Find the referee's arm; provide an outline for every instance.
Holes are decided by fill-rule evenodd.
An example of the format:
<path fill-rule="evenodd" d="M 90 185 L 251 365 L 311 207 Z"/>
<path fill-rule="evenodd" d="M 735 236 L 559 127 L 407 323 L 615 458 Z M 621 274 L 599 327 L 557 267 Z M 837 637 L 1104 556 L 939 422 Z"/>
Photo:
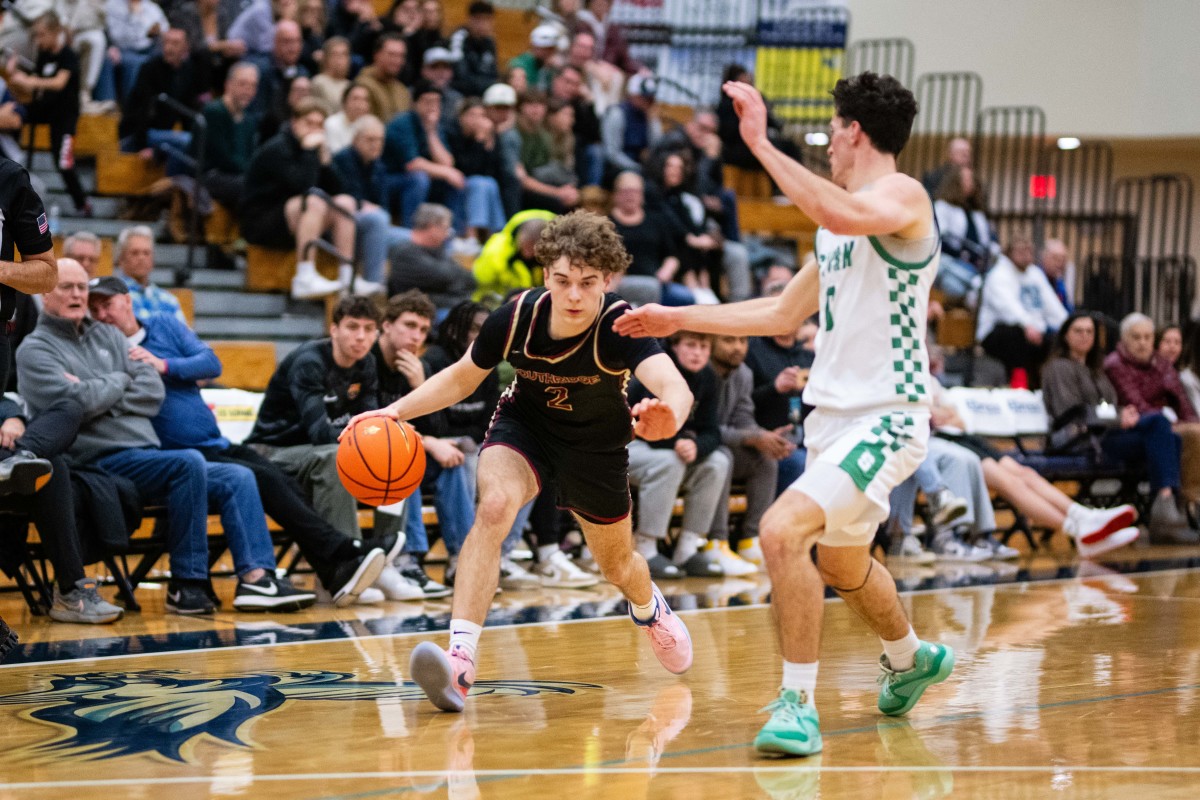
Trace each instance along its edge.
<path fill-rule="evenodd" d="M 6 190 L 0 190 L 3 200 L 3 235 L 6 256 L 12 254 L 9 243 L 21 254 L 22 261 L 0 260 L 0 283 L 26 294 L 39 294 L 52 291 L 57 283 L 57 266 L 45 210 L 40 196 L 32 189 L 27 172 L 14 164 L 7 164 L 4 170 L 6 181 L 11 180 Z"/>
<path fill-rule="evenodd" d="M 30 254 L 22 254 L 24 261 L 0 261 L 0 283 L 11 287 L 25 294 L 42 294 L 53 290 L 57 283 L 57 266 L 53 251 L 51 249 L 40 253 Z"/>

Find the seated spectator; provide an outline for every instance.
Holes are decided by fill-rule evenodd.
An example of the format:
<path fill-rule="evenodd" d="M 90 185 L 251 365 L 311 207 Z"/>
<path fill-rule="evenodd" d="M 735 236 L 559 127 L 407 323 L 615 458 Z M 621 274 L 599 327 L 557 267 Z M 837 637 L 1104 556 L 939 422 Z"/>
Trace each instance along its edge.
<path fill-rule="evenodd" d="M 288 120 L 289 92 L 293 83 L 299 77 L 309 78 L 310 72 L 301 62 L 303 42 L 299 25 L 290 19 L 281 19 L 276 25 L 271 53 L 265 64 L 260 76 L 259 91 L 253 108 L 267 116 L 272 115 L 281 120 Z"/>
<path fill-rule="evenodd" d="M 208 94 L 209 79 L 204 65 L 190 55 L 185 32 L 176 28 L 169 28 L 161 36 L 162 50 L 142 66 L 121 118 L 118 131 L 121 149 L 126 152 L 137 152 L 146 161 L 157 155 L 167 157 L 175 174 L 187 169 L 179 160 L 179 154 L 188 152 L 191 146 L 193 117 L 182 115 L 167 103 L 159 101 L 159 96 L 165 94 L 193 111 L 200 109 L 202 97 Z"/>
<path fill-rule="evenodd" d="M 584 73 L 576 66 L 568 63 L 559 70 L 550 85 L 550 103 L 567 103 L 573 111 L 571 132 L 575 146 L 573 161 L 576 167 L 576 185 L 597 186 L 603 181 L 604 163 L 604 149 L 601 141 L 600 124 L 592 94 L 585 81 Z"/>
<path fill-rule="evenodd" d="M 109 113 L 117 109 L 110 67 L 105 82 L 101 84 L 101 76 L 106 67 L 107 41 L 105 34 L 105 0 L 63 0 L 56 7 L 73 48 L 79 57 L 81 65 L 80 105 L 83 111 L 89 114 Z M 15 14 L 5 14 L 5 22 Z"/>
<path fill-rule="evenodd" d="M 753 573 L 763 561 L 758 535 L 760 519 L 777 495 L 779 463 L 796 451 L 796 444 L 784 435 L 760 426 L 755 419 L 753 396 L 753 374 L 745 362 L 749 341 L 748 336 L 714 336 L 710 362 L 717 379 L 718 415 L 722 447 L 731 463 L 725 486 L 720 493 L 709 535 L 709 549 L 713 552 L 725 575 L 735 576 Z M 745 484 L 747 506 L 735 552 L 732 548 L 728 499 L 734 479 Z"/>
<path fill-rule="evenodd" d="M 246 46 L 244 40 L 228 38 L 228 30 L 233 20 L 228 14 L 222 14 L 222 0 L 196 0 L 196 2 L 176 3 L 168 14 L 170 27 L 182 29 L 186 34 L 190 52 L 205 68 L 204 72 L 218 81 L 227 67 L 245 56 Z"/>
<path fill-rule="evenodd" d="M 169 27 L 169 23 L 160 6 L 150 0 L 107 0 L 105 7 L 106 30 L 109 45 L 108 58 L 116 67 L 122 99 L 128 98 L 133 90 L 140 67 L 152 57 L 160 35 Z"/>
<path fill-rule="evenodd" d="M 1017 370 L 1022 370 L 1024 379 L 1035 388 L 1053 336 L 1068 315 L 1042 271 L 1036 268 L 1032 269 L 1034 252 L 1032 242 L 1018 237 L 1011 243 L 1006 257 L 1000 259 L 988 274 L 983 286 L 976 331 L 976 336 L 986 353 L 1004 364 L 1010 382 Z"/>
<path fill-rule="evenodd" d="M 258 136 L 261 141 L 267 141 L 286 127 L 294 110 L 302 103 L 311 99 L 311 80 L 303 75 L 298 75 L 284 85 L 285 95 L 283 104 L 270 106 L 263 115 L 259 124 Z"/>
<path fill-rule="evenodd" d="M 475 0 L 468 6 L 468 18 L 466 24 L 452 33 L 449 39 L 449 48 L 456 61 L 452 86 L 465 97 L 481 97 L 488 88 L 499 81 L 498 66 L 494 26 L 494 6 L 485 0 Z"/>
<path fill-rule="evenodd" d="M 718 503 L 728 503 L 728 494 L 721 494 L 727 483 L 731 460 L 728 451 L 721 448 L 717 378 L 709 364 L 711 339 L 709 335 L 681 331 L 671 336 L 669 352 L 695 397 L 691 414 L 674 437 L 650 442 L 636 438 L 629 445 L 629 482 L 639 488 L 635 532 L 635 545 L 648 564 L 652 577 L 659 579 L 679 578 L 685 575 L 697 577 L 721 577 L 724 573 L 715 552 L 704 551 Z M 670 561 L 659 553 L 659 546 L 666 542 L 674 501 L 681 492 L 685 495 L 682 527 Z M 651 395 L 640 383 L 635 381 L 627 392 L 631 406 Z"/>
<path fill-rule="evenodd" d="M 142 224 L 125 228 L 119 234 L 114 250 L 114 258 L 116 265 L 115 275 L 124 280 L 130 291 L 134 313 L 142 320 L 156 314 L 166 314 L 174 316 L 186 326 L 187 322 L 178 299 L 171 293 L 151 281 L 154 265 L 154 235 L 152 229 Z"/>
<path fill-rule="evenodd" d="M 935 196 L 950 171 L 955 168 L 964 169 L 972 169 L 974 165 L 971 141 L 963 137 L 954 137 L 948 141 L 946 149 L 946 160 L 937 167 L 927 171 L 921 178 L 924 187 L 931 197 Z"/>
<path fill-rule="evenodd" d="M 477 285 L 472 273 L 444 253 L 444 246 L 452 232 L 452 215 L 446 207 L 434 204 L 421 204 L 414 213 L 410 241 L 394 245 L 389 251 L 390 271 L 388 282 L 388 295 L 393 296 L 415 289 L 425 293 L 439 308 L 447 308 L 470 298 Z"/>
<path fill-rule="evenodd" d="M 745 362 L 751 371 L 753 386 L 752 397 L 755 419 L 759 426 L 789 439 L 798 446 L 802 443 L 802 393 L 815 357 L 811 347 L 799 334 L 810 324 L 806 322 L 796 334 L 767 337 L 751 337 Z M 782 492 L 799 478 L 805 467 L 805 449 L 798 447 L 779 461 L 777 494 Z M 765 284 L 763 295 L 768 298 L 778 295 L 786 285 L 786 281 Z"/>
<path fill-rule="evenodd" d="M 323 104 L 328 114 L 335 115 L 341 107 L 346 91 L 351 85 L 349 77 L 351 66 L 350 42 L 342 36 L 333 36 L 325 41 L 323 46 L 320 72 L 312 78 L 312 96 Z"/>
<path fill-rule="evenodd" d="M 521 210 L 522 186 L 520 176 L 525 173 L 521 163 L 521 136 L 516 127 L 515 107 L 518 95 L 512 86 L 499 82 L 488 88 L 482 98 L 487 116 L 492 123 L 502 162 L 504 177 L 500 184 L 501 194 L 506 213 L 509 217 Z"/>
<path fill-rule="evenodd" d="M 1068 317 L 1058 333 L 1051 356 L 1043 368 L 1042 378 L 1043 398 L 1051 423 L 1049 442 L 1055 453 L 1079 453 L 1094 454 L 1097 442 L 1103 454 L 1115 459 L 1145 465 L 1154 502 L 1151 508 L 1149 526 L 1151 542 L 1161 543 L 1174 541 L 1181 535 L 1186 540 L 1193 540 L 1182 505 L 1180 471 L 1181 439 L 1172 432 L 1170 421 L 1160 412 L 1141 413 L 1133 404 L 1118 408 L 1118 393 L 1104 371 L 1104 353 L 1097 340 L 1095 319 L 1087 313 L 1075 313 Z"/>
<path fill-rule="evenodd" d="M 384 294 L 388 253 L 391 247 L 407 241 L 411 236 L 407 230 L 391 225 L 388 213 L 384 210 L 386 173 L 380 158 L 384 144 L 384 126 L 377 118 L 368 114 L 355 122 L 352 145 L 336 153 L 333 159 L 333 167 L 346 194 L 356 201 L 355 221 L 357 236 L 356 252 L 363 267 L 364 278 L 355 282 L 354 293 L 364 295 Z"/>
<path fill-rule="evenodd" d="M 653 76 L 640 74 L 632 77 L 627 83 L 625 102 L 607 108 L 602 121 L 602 139 L 609 167 L 618 171 L 641 172 L 643 161 L 662 135 L 661 121 L 654 111 L 657 83 Z"/>
<path fill-rule="evenodd" d="M 342 38 L 348 41 L 352 54 L 360 61 L 370 61 L 378 36 L 386 30 L 382 21 L 375 16 L 374 3 L 369 0 L 342 0 L 328 5 L 331 12 L 325 32 L 328 36 Z"/>
<path fill-rule="evenodd" d="M 632 263 L 615 288 L 616 292 L 630 302 L 638 305 L 657 302 L 672 306 L 688 305 L 694 302 L 692 294 L 687 288 L 673 281 L 680 268 L 676 238 L 683 238 L 670 219 L 662 211 L 644 208 L 644 184 L 640 175 L 632 171 L 619 174 L 614 184 L 613 207 L 610 215 L 632 259 Z"/>
<path fill-rule="evenodd" d="M 35 52 L 32 29 L 33 23 L 36 19 L 52 9 L 54 4 L 39 0 L 15 0 L 5 10 L 6 12 L 0 20 L 0 49 L 27 59 L 33 59 Z"/>
<path fill-rule="evenodd" d="M 74 142 L 79 114 L 80 79 L 80 64 L 75 51 L 68 45 L 59 17 L 53 12 L 48 12 L 33 22 L 32 33 L 36 48 L 36 60 L 32 72 L 22 68 L 16 56 L 10 57 L 7 66 L 9 87 L 26 108 L 27 122 L 48 125 L 50 134 L 50 147 L 56 167 L 79 215 L 86 217 L 91 216 L 91 207 L 75 167 Z M 152 7 L 150 0 L 138 0 Z"/>
<path fill-rule="evenodd" d="M 414 51 L 411 38 L 422 29 L 423 19 L 420 0 L 393 0 L 388 12 L 378 19 L 381 25 L 381 31 L 398 33 L 405 38 L 406 42 L 409 46 L 409 53 L 415 59 L 421 55 Z M 406 83 L 410 83 L 416 78 L 415 71 L 407 64 L 402 78 Z"/>
<path fill-rule="evenodd" d="M 1063 306 L 1069 313 L 1073 313 L 1075 309 L 1074 301 L 1075 265 L 1071 260 L 1065 243 L 1058 239 L 1049 239 L 1044 242 L 1039 263 L 1046 276 Z"/>
<path fill-rule="evenodd" d="M 435 46 L 427 49 L 424 53 L 420 77 L 430 83 L 441 92 L 442 102 L 441 125 L 448 132 L 453 130 L 463 106 L 464 96 L 452 87 L 454 61 L 454 55 L 444 46 Z"/>
<path fill-rule="evenodd" d="M 542 268 L 535 256 L 536 244 L 547 224 L 555 215 L 551 212 L 539 210 L 527 210 L 514 215 L 500 232 L 493 234 L 485 244 L 472 269 L 477 286 L 472 298 L 491 307 L 497 307 L 515 290 L 532 288 L 542 285 Z"/>
<path fill-rule="evenodd" d="M 334 307 L 329 337 L 303 344 L 283 359 L 270 379 L 253 429 L 245 443 L 300 482 L 318 513 L 336 529 L 353 539 L 362 539 L 355 500 L 342 485 L 335 466 L 339 434 L 353 415 L 377 408 L 378 379 L 370 351 L 377 336 L 380 314 L 373 301 L 366 298 L 346 297 Z"/>
<path fill-rule="evenodd" d="M 445 419 L 442 411 L 411 420 L 421 437 L 427 453 L 426 470 L 422 486 L 408 498 L 405 508 L 406 543 L 396 567 L 380 585 L 390 600 L 418 600 L 446 595 L 450 592 L 423 572 L 423 560 L 429 548 L 427 533 L 423 520 L 423 490 L 430 494 L 438 514 L 439 529 L 449 557 L 446 573 L 447 585 L 451 585 L 458 554 L 474 519 L 474 495 L 464 462 L 465 455 L 456 442 L 441 437 L 445 435 Z M 410 290 L 391 297 L 384 312 L 382 331 L 371 352 L 379 379 L 379 402 L 386 406 L 421 385 L 432 373 L 430 366 L 418 355 L 425 345 L 436 309 L 430 299 L 417 290 Z M 378 512 L 375 525 L 383 530 L 400 526 L 399 519 Z"/>
<path fill-rule="evenodd" d="M 327 232 L 331 233 L 334 245 L 339 252 L 349 257 L 353 254 L 356 234 L 353 214 L 357 205 L 351 197 L 340 193 L 340 184 L 331 166 L 332 158 L 324 144 L 324 112 L 316 101 L 310 99 L 293 110 L 290 125 L 256 151 L 247 169 L 244 192 L 240 206 L 241 232 L 248 243 L 278 249 L 292 246 L 296 248 L 297 270 L 290 289 L 294 299 L 310 299 L 338 292 L 351 281 L 352 265 L 344 264 L 339 272 L 340 281 L 331 281 L 317 274 L 310 243 Z M 322 189 L 330 199 L 307 193 L 314 188 Z"/>
<path fill-rule="evenodd" d="M 236 210 L 243 191 L 244 177 L 257 146 L 260 116 L 248 110 L 258 87 L 258 68 L 251 62 L 243 61 L 233 65 L 227 74 L 223 96 L 205 105 L 202 112 L 208 128 L 204 156 L 205 173 L 203 182 L 213 199 L 229 210 Z"/>
<path fill-rule="evenodd" d="M 229 24 L 228 35 L 231 39 L 242 42 L 246 50 L 244 57 L 254 61 L 263 68 L 264 76 L 269 72 L 268 63 L 275 46 L 275 39 L 281 30 L 276 27 L 277 22 L 287 21 L 293 23 L 298 6 L 294 0 L 289 0 L 285 3 L 272 0 L 241 0 L 237 4 L 237 13 Z M 286 47 L 291 48 L 293 28 L 289 27 L 285 29 Z M 299 29 L 297 25 L 294 30 L 298 61 L 301 38 Z"/>
<path fill-rule="evenodd" d="M 454 160 L 454 166 L 464 177 L 463 191 L 449 194 L 448 203 L 455 215 L 456 227 L 461 235 L 468 236 L 481 244 L 493 232 L 503 228 L 507 219 L 500 194 L 500 183 L 504 174 L 502 152 L 496 140 L 493 124 L 487 115 L 481 101 L 472 99 L 464 102 L 460 109 L 457 129 L 447 137 L 447 145 Z"/>
<path fill-rule="evenodd" d="M 665 133 L 658 141 L 652 150 L 651 160 L 659 159 L 671 152 L 689 152 L 694 167 L 695 183 L 694 191 L 703 202 L 710 217 L 718 221 L 726 240 L 740 242 L 740 231 L 738 225 L 736 195 L 732 190 L 724 187 L 723 163 L 721 157 L 721 141 L 718 135 L 718 121 L 715 112 L 702 108 L 695 111 L 690 120 Z"/>
<path fill-rule="evenodd" d="M 530 35 L 530 49 L 510 60 L 509 69 L 520 69 L 525 72 L 527 88 L 544 92 L 548 89 L 555 70 L 560 66 L 559 41 L 561 34 L 557 26 L 550 24 L 541 24 L 533 29 Z"/>
<path fill-rule="evenodd" d="M 569 165 L 554 161 L 556 138 L 547 125 L 548 101 L 542 92 L 532 91 L 519 95 L 515 127 L 521 140 L 520 161 L 517 175 L 522 187 L 522 207 L 543 209 L 562 214 L 578 205 L 579 193 L 575 185 L 573 162 Z M 573 108 L 561 104 L 558 108 L 561 113 L 573 115 Z M 574 158 L 572 139 L 569 144 L 570 158 Z M 560 120 L 558 140 L 562 139 L 562 124 Z M 569 123 L 565 135 L 571 136 Z"/>
<path fill-rule="evenodd" d="M 608 108 L 621 102 L 625 81 L 625 74 L 616 66 L 599 58 L 596 53 L 596 35 L 588 30 L 579 29 L 573 35 L 566 56 L 566 64 L 575 67 L 584 79 L 585 98 L 593 107 L 595 114 L 602 116 Z"/>
<path fill-rule="evenodd" d="M 63 257 L 74 260 L 81 265 L 88 274 L 89 278 L 95 278 L 102 252 L 102 244 L 99 237 L 88 231 L 79 231 L 67 236 L 63 242 Z"/>
<path fill-rule="evenodd" d="M 387 125 L 383 160 L 387 170 L 392 211 L 398 206 L 402 225 L 412 228 L 411 217 L 418 205 L 427 201 L 443 200 L 448 204 L 456 203 L 458 194 L 466 188 L 466 178 L 454 165 L 454 159 L 440 125 L 441 94 L 433 85 L 423 81 L 413 87 L 413 109 L 392 119 Z"/>
<path fill-rule="evenodd" d="M 15 96 L 6 83 L 0 82 L 0 154 L 18 163 L 23 163 L 23 150 L 18 141 L 26 121 L 27 111 L 22 103 Z M 35 191 L 41 196 L 45 194 L 44 183 L 41 187 L 35 186 Z"/>
<path fill-rule="evenodd" d="M 247 445 L 233 445 L 221 435 L 215 419 L 201 395 L 198 381 L 218 378 L 223 367 L 214 352 L 189 329 L 168 316 L 159 315 L 140 322 L 134 315 L 125 284 L 110 277 L 91 281 L 88 302 L 93 319 L 119 329 L 130 344 L 130 358 L 151 365 L 162 378 L 166 392 L 163 405 L 151 421 L 165 451 L 187 449 L 199 451 L 210 465 L 230 465 L 250 471 L 257 486 L 257 494 L 241 512 L 246 530 L 255 530 L 255 543 L 269 542 L 264 512 L 279 524 L 287 538 L 294 540 L 337 606 L 354 603 L 383 567 L 385 551 L 397 549 L 392 541 L 360 543 L 341 533 L 315 513 L 296 481 Z M 268 595 L 252 602 L 270 607 L 276 605 L 280 596 Z M 245 588 L 248 599 L 259 597 L 252 587 Z M 266 550 L 257 556 L 263 563 L 269 560 Z"/>
<path fill-rule="evenodd" d="M 129 358 L 124 337 L 115 329 L 87 318 L 88 277 L 81 266 L 65 258 L 58 262 L 58 286 L 44 296 L 44 313 L 40 315 L 36 329 L 23 340 L 16 357 L 19 384 L 35 418 L 64 397 L 74 399 L 83 409 L 84 421 L 67 453 L 75 464 L 95 464 L 107 473 L 132 480 L 144 502 L 165 501 L 168 509 L 168 543 L 171 575 L 166 598 L 167 610 L 182 614 L 210 614 L 214 608 L 205 590 L 208 584 L 207 483 L 204 461 L 196 451 L 163 452 L 149 419 L 158 412 L 164 396 L 163 383 L 150 365 Z"/>
<path fill-rule="evenodd" d="M 590 18 L 597 45 L 597 57 L 610 64 L 614 65 L 628 75 L 633 75 L 642 71 L 645 67 L 631 56 L 628 43 L 622 26 L 613 22 L 609 17 L 613 5 L 612 0 L 588 0 L 586 11 L 581 11 L 579 15 L 582 19 Z"/>
<path fill-rule="evenodd" d="M 296 20 L 300 26 L 302 37 L 302 48 L 301 61 L 311 73 L 316 73 L 318 68 L 318 62 L 323 56 L 322 50 L 325 40 L 326 18 L 326 5 L 325 0 L 300 0 Z M 371 17 L 374 18 L 373 7 Z"/>
<path fill-rule="evenodd" d="M 1188 325 L 1187 334 L 1178 363 L 1180 378 L 1193 409 L 1200 409 L 1200 324 L 1193 322 Z"/>
<path fill-rule="evenodd" d="M 699 297 L 703 295 L 710 302 L 717 302 L 716 292 L 723 292 L 722 277 L 728 280 L 728 294 L 735 299 L 748 299 L 753 291 L 748 252 L 740 243 L 724 241 L 718 222 L 710 217 L 706 205 L 694 192 L 695 180 L 693 165 L 686 150 L 666 153 L 661 161 L 651 162 L 649 178 L 654 192 L 654 203 L 671 216 L 676 228 L 684 233 L 678 248 L 681 265 L 679 280 Z"/>
<path fill-rule="evenodd" d="M 1160 328 L 1156 333 L 1154 345 L 1155 354 L 1173 368 L 1179 370 L 1179 361 L 1182 354 L 1183 346 L 1182 330 L 1180 326 L 1175 324 L 1169 324 Z M 1193 409 L 1197 408 L 1193 404 Z"/>
<path fill-rule="evenodd" d="M 353 84 L 344 93 L 341 100 L 341 110 L 326 119 L 324 126 L 327 145 L 334 154 L 352 145 L 353 136 L 352 127 L 360 118 L 370 114 L 369 92 L 365 87 Z"/>
<path fill-rule="evenodd" d="M 409 111 L 415 98 L 410 93 L 408 88 L 399 80 L 406 61 L 407 46 L 400 34 L 386 33 L 377 38 L 374 48 L 372 64 L 361 70 L 354 83 L 368 89 L 371 114 L 388 123 L 399 114 Z"/>
<path fill-rule="evenodd" d="M 1161 413 L 1171 420 L 1175 433 L 1182 437 L 1181 478 L 1182 499 L 1190 506 L 1200 500 L 1200 421 L 1189 400 L 1176 370 L 1154 352 L 1154 323 L 1144 315 L 1134 312 L 1123 319 L 1120 326 L 1120 341 L 1115 350 L 1106 357 L 1104 364 L 1105 371 L 1113 384 L 1121 406 L 1133 406 L 1140 415 Z"/>
<path fill-rule="evenodd" d="M 431 48 L 447 45 L 447 37 L 443 34 L 444 20 L 444 11 L 440 0 L 420 0 L 420 26 L 415 32 L 406 35 L 412 67 L 405 75 L 406 82 L 411 83 L 417 79 L 417 70 L 424 62 L 424 54 Z"/>
<path fill-rule="evenodd" d="M 1000 252 L 992 226 L 986 215 L 986 201 L 982 188 L 975 180 L 973 170 L 969 167 L 951 166 L 935 193 L 934 209 L 941 235 L 942 251 L 936 284 L 948 298 L 975 307 L 983 274 L 987 272 Z"/>

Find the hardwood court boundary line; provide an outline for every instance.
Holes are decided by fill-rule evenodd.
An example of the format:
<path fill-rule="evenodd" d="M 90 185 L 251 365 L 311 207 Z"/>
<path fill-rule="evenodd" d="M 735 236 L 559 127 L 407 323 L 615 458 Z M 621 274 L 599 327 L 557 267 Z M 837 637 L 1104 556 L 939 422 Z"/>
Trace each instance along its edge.
<path fill-rule="evenodd" d="M 413 632 L 377 634 L 333 639 L 315 639 L 306 641 L 233 645 L 222 647 L 194 648 L 146 653 L 129 653 L 105 656 L 94 656 L 47 661 L 0 664 L 0 671 L 22 668 L 50 668 L 56 665 L 89 662 L 102 662 L 130 658 L 147 658 L 193 654 L 203 652 L 221 652 L 241 650 L 358 642 L 379 639 L 401 639 L 442 634 L 446 631 L 411 631 Z M 1023 590 L 1072 582 L 1103 580 L 1107 575 L 1082 577 L 1074 576 L 1042 580 L 1010 581 L 1000 583 L 899 591 L 901 597 L 929 595 L 952 592 L 975 592 L 986 589 L 1018 589 Z M 616 621 L 624 618 L 620 616 L 605 616 L 592 618 L 498 625 L 493 628 L 532 628 Z M 681 616 L 770 608 L 770 603 L 757 603 L 733 607 L 728 606 L 680 611 Z M 1180 567 L 1136 573 L 1116 573 L 1116 575 L 1133 579 L 1144 577 L 1194 573 L 1200 572 L 1199 567 Z M 844 602 L 839 596 L 823 598 L 825 603 Z M 127 634 L 125 638 L 136 638 L 145 634 Z M 1165 600 L 1170 598 L 1147 597 L 1143 599 Z M 1131 594 L 1123 597 L 1137 598 Z M 349 623 L 356 620 L 341 620 Z"/>

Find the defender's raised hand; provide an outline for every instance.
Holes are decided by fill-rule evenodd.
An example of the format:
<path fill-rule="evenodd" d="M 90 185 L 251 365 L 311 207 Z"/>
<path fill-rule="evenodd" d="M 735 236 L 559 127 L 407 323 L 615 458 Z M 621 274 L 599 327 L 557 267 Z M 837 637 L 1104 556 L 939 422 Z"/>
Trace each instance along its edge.
<path fill-rule="evenodd" d="M 664 338 L 679 330 L 681 326 L 675 321 L 672 309 L 656 304 L 648 304 L 634 310 L 628 310 L 614 321 L 614 330 L 621 335 L 639 338 L 646 337 Z"/>
<path fill-rule="evenodd" d="M 735 111 L 739 117 L 739 132 L 746 145 L 751 148 L 767 140 L 767 109 L 766 104 L 758 90 L 749 84 L 741 82 L 731 81 L 724 83 L 722 88 L 733 101 Z"/>

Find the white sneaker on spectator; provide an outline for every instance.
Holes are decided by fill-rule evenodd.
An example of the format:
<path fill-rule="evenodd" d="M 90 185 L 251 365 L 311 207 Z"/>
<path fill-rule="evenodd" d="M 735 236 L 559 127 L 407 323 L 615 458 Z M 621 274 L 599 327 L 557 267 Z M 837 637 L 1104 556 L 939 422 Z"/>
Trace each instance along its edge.
<path fill-rule="evenodd" d="M 751 537 L 749 538 L 744 538 L 738 543 L 737 550 L 738 557 L 761 568 L 764 564 L 764 560 L 758 537 Z"/>
<path fill-rule="evenodd" d="M 323 297 L 340 292 L 343 288 L 340 282 L 327 279 L 317 273 L 312 262 L 303 262 L 297 265 L 297 271 L 291 282 L 291 297 L 296 300 L 313 299 Z"/>
<path fill-rule="evenodd" d="M 718 541 L 714 540 L 708 542 L 703 549 L 714 557 L 716 561 L 720 566 L 725 576 L 730 577 L 744 576 L 756 573 L 758 569 L 756 565 L 740 557 L 732 551 L 727 541 Z"/>
<path fill-rule="evenodd" d="M 424 599 L 427 595 L 415 581 L 411 581 L 402 576 L 393 565 L 385 566 L 375 584 L 375 588 L 379 589 L 387 599 L 397 601 Z"/>
<path fill-rule="evenodd" d="M 353 295 L 361 297 L 369 297 L 387 294 L 387 288 L 383 284 L 371 281 L 361 278 L 357 278 L 353 283 Z"/>
<path fill-rule="evenodd" d="M 510 558 L 502 556 L 500 564 L 500 574 L 499 587 L 506 590 L 519 590 L 536 588 L 544 584 L 537 575 L 533 574 L 520 565 L 516 563 Z"/>
<path fill-rule="evenodd" d="M 942 488 L 926 499 L 935 530 L 951 523 L 965 515 L 969 509 L 967 501 L 963 498 L 956 496 L 948 488 Z"/>
<path fill-rule="evenodd" d="M 449 252 L 451 256 L 464 255 L 473 257 L 479 255 L 483 247 L 477 239 L 470 237 L 456 237 L 451 242 L 449 246 Z"/>
<path fill-rule="evenodd" d="M 975 544 L 991 551 L 991 558 L 998 560 L 1012 560 L 1020 557 L 1020 552 L 1016 549 L 1007 545 L 990 535 L 986 535 L 979 538 Z"/>
<path fill-rule="evenodd" d="M 944 534 L 934 539 L 933 550 L 939 561 L 976 563 L 992 559 L 992 553 L 990 549 L 966 543 L 952 534 Z"/>
<path fill-rule="evenodd" d="M 1077 549 L 1081 559 L 1091 559 L 1133 543 L 1139 538 L 1140 530 L 1136 527 L 1129 527 L 1114 532 L 1091 544 L 1087 544 L 1081 539 L 1076 540 Z"/>
<path fill-rule="evenodd" d="M 357 605 L 377 605 L 381 603 L 385 600 L 385 594 L 379 589 L 373 586 L 365 589 L 361 592 L 356 602 Z"/>
<path fill-rule="evenodd" d="M 914 535 L 910 534 L 903 537 L 898 552 L 891 555 L 892 558 L 899 559 L 915 564 L 925 565 L 934 563 L 938 558 L 935 554 L 925 549 L 920 540 Z"/>
<path fill-rule="evenodd" d="M 599 578 L 579 568 L 563 551 L 559 550 L 554 553 L 546 562 L 536 565 L 535 570 L 540 579 L 541 586 L 549 588 L 585 588 L 599 584 Z"/>

